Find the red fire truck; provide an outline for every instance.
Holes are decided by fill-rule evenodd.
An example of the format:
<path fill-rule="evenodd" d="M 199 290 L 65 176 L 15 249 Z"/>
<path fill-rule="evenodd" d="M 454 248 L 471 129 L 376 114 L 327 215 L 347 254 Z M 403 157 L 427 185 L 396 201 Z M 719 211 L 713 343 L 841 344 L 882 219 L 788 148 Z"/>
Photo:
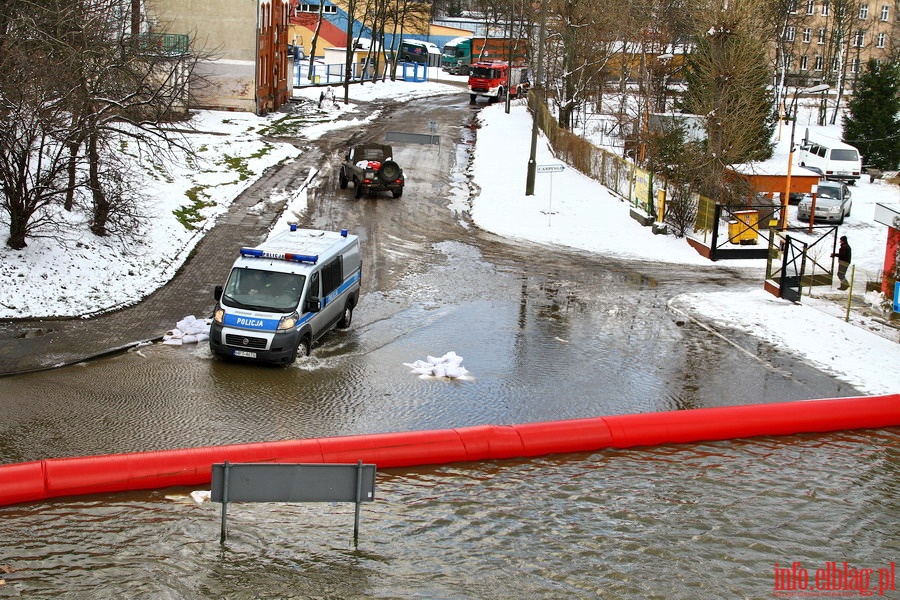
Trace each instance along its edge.
<path fill-rule="evenodd" d="M 506 61 L 494 61 L 492 62 L 478 62 L 471 66 L 468 82 L 468 92 L 470 96 L 470 103 L 475 104 L 477 96 L 484 96 L 489 98 L 489 102 L 494 102 L 498 99 L 505 97 L 507 93 L 513 98 L 525 95 L 529 88 L 528 68 L 516 66 L 511 67 Z"/>

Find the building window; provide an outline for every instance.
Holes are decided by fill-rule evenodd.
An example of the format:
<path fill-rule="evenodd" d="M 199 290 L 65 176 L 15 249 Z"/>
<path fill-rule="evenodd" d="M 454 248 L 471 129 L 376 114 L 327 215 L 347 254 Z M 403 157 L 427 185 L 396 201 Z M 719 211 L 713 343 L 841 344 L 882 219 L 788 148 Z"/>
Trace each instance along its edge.
<path fill-rule="evenodd" d="M 851 73 L 858 73 L 860 69 L 860 59 L 858 58 L 854 58 L 853 60 L 852 58 L 850 65 L 850 69 Z"/>
<path fill-rule="evenodd" d="M 836 73 L 839 69 L 839 61 L 837 57 L 832 58 L 831 71 Z"/>
<path fill-rule="evenodd" d="M 804 28 L 802 36 L 802 41 L 805 43 L 810 43 L 811 39 L 811 28 L 806 27 L 808 28 Z"/>
<path fill-rule="evenodd" d="M 828 16 L 830 7 L 829 0 L 824 0 L 822 4 L 821 15 L 824 16 Z"/>
<path fill-rule="evenodd" d="M 864 42 L 865 30 L 857 30 L 854 39 L 854 47 L 860 47 L 864 46 Z"/>
<path fill-rule="evenodd" d="M 796 28 L 793 26 L 788 26 L 785 31 L 785 36 L 784 34 L 785 41 L 789 42 L 793 42 L 795 38 L 795 32 Z"/>
<path fill-rule="evenodd" d="M 788 11 L 791 14 L 796 14 L 797 12 L 797 8 L 798 0 L 789 0 Z"/>
<path fill-rule="evenodd" d="M 886 22 L 889 20 L 889 5 L 883 5 L 881 8 L 881 21 Z"/>
<path fill-rule="evenodd" d="M 879 48 L 884 48 L 886 43 L 886 34 L 884 33 L 879 33 L 877 37 L 876 46 Z"/>
<path fill-rule="evenodd" d="M 804 55 L 804 56 L 801 57 L 800 62 L 800 70 L 805 72 L 808 68 L 808 57 Z"/>
<path fill-rule="evenodd" d="M 819 28 L 818 33 L 818 38 L 817 43 L 821 45 L 825 44 L 826 38 L 826 28 L 822 27 L 824 28 Z"/>
<path fill-rule="evenodd" d="M 817 55 L 815 58 L 814 65 L 814 69 L 812 70 L 818 71 L 822 71 L 824 64 L 824 59 L 821 55 Z"/>
<path fill-rule="evenodd" d="M 861 20 L 866 20 L 868 17 L 868 5 L 866 4 L 861 4 L 859 8 L 858 18 Z"/>
<path fill-rule="evenodd" d="M 297 6 L 297 13 L 319 13 L 319 4 L 313 4 L 299 3 Z M 337 14 L 337 6 L 325 4 L 322 8 L 323 14 Z"/>
<path fill-rule="evenodd" d="M 807 0 L 807 15 L 812 15 L 814 14 L 815 6 L 815 1 L 813 0 Z"/>

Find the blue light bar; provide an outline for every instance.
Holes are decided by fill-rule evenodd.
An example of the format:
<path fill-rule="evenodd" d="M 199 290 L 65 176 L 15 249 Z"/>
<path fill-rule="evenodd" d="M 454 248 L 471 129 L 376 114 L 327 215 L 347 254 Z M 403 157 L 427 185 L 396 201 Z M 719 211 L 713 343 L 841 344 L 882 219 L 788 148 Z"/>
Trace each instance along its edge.
<path fill-rule="evenodd" d="M 243 256 L 283 260 L 298 262 L 303 262 L 315 264 L 318 260 L 318 255 L 307 255 L 291 253 L 285 253 L 269 252 L 256 248 L 247 248 L 245 247 L 240 249 L 240 255 Z"/>

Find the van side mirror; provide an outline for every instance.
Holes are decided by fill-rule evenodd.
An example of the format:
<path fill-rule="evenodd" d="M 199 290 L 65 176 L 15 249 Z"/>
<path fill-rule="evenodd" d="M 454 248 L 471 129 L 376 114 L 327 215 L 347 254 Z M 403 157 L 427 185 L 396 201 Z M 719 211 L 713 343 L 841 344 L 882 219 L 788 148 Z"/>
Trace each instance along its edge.
<path fill-rule="evenodd" d="M 223 286 L 221 285 L 216 285 L 214 289 L 214 298 L 217 302 L 218 301 L 220 300 L 223 294 Z"/>
<path fill-rule="evenodd" d="M 316 298 L 310 298 L 305 301 L 303 308 L 303 312 L 308 312 L 313 313 L 321 311 L 321 303 L 320 299 Z"/>

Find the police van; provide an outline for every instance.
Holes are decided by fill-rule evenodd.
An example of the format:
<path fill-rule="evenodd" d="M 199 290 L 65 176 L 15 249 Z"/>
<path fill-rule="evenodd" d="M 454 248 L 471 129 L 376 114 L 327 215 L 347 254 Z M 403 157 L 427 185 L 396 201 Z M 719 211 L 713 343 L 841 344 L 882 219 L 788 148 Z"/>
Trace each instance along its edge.
<path fill-rule="evenodd" d="M 319 230 L 300 229 L 292 223 L 289 230 L 276 234 L 258 247 L 241 249 L 224 286 L 216 286 L 214 294 L 217 301 L 209 336 L 210 350 L 219 358 L 233 358 L 286 365 L 294 362 L 298 355 L 309 356 L 313 343 L 333 328 L 349 328 L 359 297 L 361 281 L 361 257 L 358 237 L 343 230 L 339 233 Z"/>
<path fill-rule="evenodd" d="M 798 153 L 798 161 L 800 166 L 818 173 L 827 180 L 843 181 L 852 185 L 860 178 L 862 170 L 862 159 L 858 150 L 852 146 L 834 139 L 811 139 L 808 129 Z"/>

